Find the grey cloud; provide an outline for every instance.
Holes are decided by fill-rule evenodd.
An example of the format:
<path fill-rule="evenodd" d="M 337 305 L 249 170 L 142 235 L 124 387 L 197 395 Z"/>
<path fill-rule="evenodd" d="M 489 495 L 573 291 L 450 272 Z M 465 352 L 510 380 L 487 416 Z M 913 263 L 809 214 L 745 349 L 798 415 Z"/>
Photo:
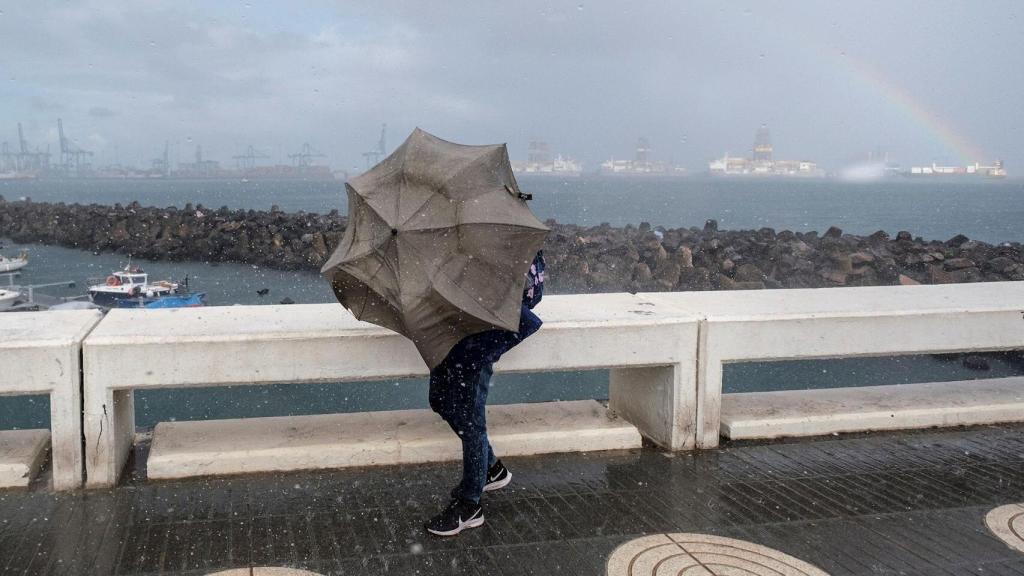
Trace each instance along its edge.
<path fill-rule="evenodd" d="M 89 109 L 89 115 L 93 117 L 100 118 L 108 118 L 116 116 L 118 113 L 108 108 L 100 106 L 94 106 Z"/>
<path fill-rule="evenodd" d="M 39 95 L 33 95 L 30 99 L 31 109 L 44 112 L 61 111 L 64 107 L 60 104 Z"/>
<path fill-rule="evenodd" d="M 395 143 L 417 124 L 448 138 L 473 142 L 508 141 L 513 155 L 522 157 L 529 139 L 548 139 L 557 150 L 585 159 L 591 166 L 609 156 L 628 156 L 637 137 L 646 134 L 659 157 L 698 167 L 717 154 L 746 150 L 759 123 L 769 122 L 780 154 L 839 165 L 880 146 L 905 163 L 953 157 L 953 151 L 928 124 L 937 118 L 992 156 L 1002 156 L 1011 165 L 1024 165 L 1024 151 L 1016 144 L 1024 127 L 1024 113 L 1017 104 L 1024 92 L 1024 80 L 1012 72 L 1024 65 L 1024 44 L 1010 15 L 1020 10 L 1010 0 L 993 1 L 980 11 L 973 3 L 885 2 L 623 2 L 409 3 L 278 2 L 240 6 L 151 0 L 129 3 L 88 0 L 73 4 L 34 3 L 0 18 L 0 36 L 6 39 L 0 67 L 13 75 L 12 106 L 0 112 L 0 130 L 18 121 L 41 127 L 32 139 L 47 138 L 59 105 L 66 124 L 122 149 L 158 150 L 165 140 L 199 143 L 225 160 L 246 144 L 287 151 L 310 140 L 338 166 L 362 166 L 361 152 L 373 145 L 381 122 L 388 122 Z"/>

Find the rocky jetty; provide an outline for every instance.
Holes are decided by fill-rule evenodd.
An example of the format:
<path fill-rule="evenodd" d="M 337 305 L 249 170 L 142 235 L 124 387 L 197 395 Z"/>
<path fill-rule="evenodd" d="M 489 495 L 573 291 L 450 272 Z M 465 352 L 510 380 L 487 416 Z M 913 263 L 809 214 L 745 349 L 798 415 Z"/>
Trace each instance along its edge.
<path fill-rule="evenodd" d="M 926 240 L 904 231 L 892 236 L 882 231 L 866 236 L 846 234 L 834 227 L 823 233 L 761 230 L 723 231 L 711 220 L 702 228 L 653 228 L 647 223 L 619 228 L 608 225 L 585 227 L 548 221 L 552 229 L 546 247 L 552 291 L 564 293 L 587 292 L 787 288 L 1024 280 L 1024 247 L 1019 243 L 989 244 L 958 235 L 946 241 Z M 347 220 L 340 214 L 286 213 L 274 208 L 269 211 L 214 209 L 188 204 L 182 208 L 143 207 L 137 203 L 110 206 L 55 203 L 9 202 L 0 199 L 0 236 L 18 242 L 51 244 L 97 252 L 116 252 L 148 259 L 246 263 L 287 270 L 318 270 L 341 237 Z"/>

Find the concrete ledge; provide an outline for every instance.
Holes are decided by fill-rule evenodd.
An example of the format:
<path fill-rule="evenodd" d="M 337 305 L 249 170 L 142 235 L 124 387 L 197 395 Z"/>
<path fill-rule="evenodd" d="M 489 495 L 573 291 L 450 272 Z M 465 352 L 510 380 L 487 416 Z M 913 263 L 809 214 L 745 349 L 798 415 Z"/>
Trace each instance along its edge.
<path fill-rule="evenodd" d="M 47 454 L 50 444 L 50 431 L 43 429 L 32 429 L 28 430 L 10 430 L 0 431 L 0 488 L 27 487 L 40 469 Z"/>
<path fill-rule="evenodd" d="M 155 479 L 375 465 L 388 465 L 461 459 L 460 443 L 451 430 L 439 417 L 428 410 L 407 410 L 382 412 L 162 423 L 155 428 L 148 464 L 148 478 Z M 636 448 L 641 445 L 641 436 L 635 427 L 623 420 L 608 418 L 606 407 L 595 401 L 584 401 L 488 406 L 488 424 L 491 443 L 501 456 Z"/>
<path fill-rule="evenodd" d="M 112 310 L 82 344 L 86 487 L 114 487 L 134 442 L 134 389 L 320 382 L 341 382 L 427 376 L 427 369 L 411 342 L 396 333 L 359 321 L 338 304 L 209 307 L 160 310 Z M 543 329 L 495 363 L 495 373 L 613 369 L 609 384 L 611 409 L 656 444 L 669 449 L 693 448 L 695 437 L 696 372 L 691 368 L 696 362 L 699 317 L 628 294 L 548 296 L 537 309 L 544 322 Z M 623 342 L 644 343 L 631 347 Z"/>
<path fill-rule="evenodd" d="M 721 434 L 731 439 L 761 439 L 783 437 L 824 435 L 835 433 L 971 425 L 1024 421 L 1024 377 L 985 380 L 813 390 L 725 394 L 722 401 Z"/>

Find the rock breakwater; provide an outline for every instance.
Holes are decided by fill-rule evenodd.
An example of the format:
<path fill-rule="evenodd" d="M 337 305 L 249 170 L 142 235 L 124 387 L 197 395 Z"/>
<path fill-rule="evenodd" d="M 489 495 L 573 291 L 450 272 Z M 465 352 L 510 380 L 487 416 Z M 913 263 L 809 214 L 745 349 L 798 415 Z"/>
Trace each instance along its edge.
<path fill-rule="evenodd" d="M 881 231 L 866 236 L 847 234 L 834 227 L 823 233 L 761 230 L 723 231 L 711 220 L 702 228 L 653 228 L 649 225 L 583 227 L 549 221 L 552 230 L 546 245 L 551 290 L 559 293 L 821 287 L 1024 280 L 1024 247 L 1019 243 L 990 244 L 959 236 L 943 241 L 922 239 L 902 230 L 893 236 Z M 96 252 L 116 252 L 146 259 L 245 263 L 286 270 L 318 270 L 342 236 L 347 219 L 335 211 L 327 214 L 221 209 L 188 204 L 181 208 L 144 207 L 137 203 L 109 206 L 0 200 L 0 236 L 17 242 L 50 244 Z"/>

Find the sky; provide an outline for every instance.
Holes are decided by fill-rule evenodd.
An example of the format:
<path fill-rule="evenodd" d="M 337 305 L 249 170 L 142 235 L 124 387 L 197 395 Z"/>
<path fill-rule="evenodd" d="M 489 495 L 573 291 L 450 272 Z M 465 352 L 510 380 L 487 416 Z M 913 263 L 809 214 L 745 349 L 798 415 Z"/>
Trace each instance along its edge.
<path fill-rule="evenodd" d="M 30 145 L 57 151 L 57 117 L 77 145 L 95 152 L 94 163 L 148 165 L 169 143 L 171 160 L 190 161 L 198 144 L 206 157 L 228 164 L 249 145 L 280 163 L 308 142 L 334 167 L 357 171 L 366 167 L 362 152 L 373 149 L 386 122 L 389 152 L 417 126 L 448 140 L 477 144 L 507 142 L 512 160 L 525 158 L 530 140 L 545 140 L 555 152 L 582 160 L 589 171 L 608 158 L 631 158 L 639 136 L 649 140 L 653 157 L 698 170 L 722 154 L 748 155 L 758 125 L 770 127 L 777 158 L 812 160 L 831 170 L 858 163 L 878 148 L 903 165 L 1004 160 L 1010 172 L 1024 164 L 1024 8 L 1018 1 L 690 1 L 556 2 L 552 1 L 338 2 L 314 1 L 191 2 L 182 0 L 82 1 L 0 3 L 0 140 L 15 145 L 20 121 Z"/>

